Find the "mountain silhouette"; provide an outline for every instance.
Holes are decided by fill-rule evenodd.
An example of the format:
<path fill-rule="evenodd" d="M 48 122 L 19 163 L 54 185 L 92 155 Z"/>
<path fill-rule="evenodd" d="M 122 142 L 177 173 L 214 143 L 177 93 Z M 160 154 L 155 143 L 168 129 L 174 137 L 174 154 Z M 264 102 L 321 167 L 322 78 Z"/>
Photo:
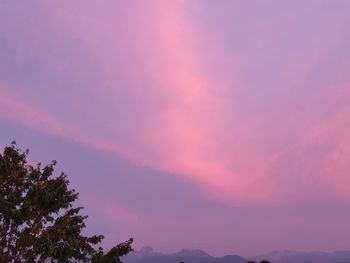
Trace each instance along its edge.
<path fill-rule="evenodd" d="M 150 247 L 146 247 L 139 250 L 139 251 L 132 253 L 124 258 L 124 263 L 177 263 L 181 262 L 190 263 L 246 263 L 247 259 L 244 258 L 237 255 L 229 255 L 222 257 L 214 257 L 205 252 L 201 250 L 195 249 L 182 249 L 181 251 L 171 254 L 164 254 L 156 252 Z"/>
<path fill-rule="evenodd" d="M 267 260 L 273 263 L 350 263 L 350 251 L 320 252 L 304 252 L 284 250 L 285 251 L 273 251 L 269 253 L 257 256 L 249 257 L 243 257 L 236 255 L 229 255 L 221 257 L 213 257 L 204 251 L 197 249 L 183 249 L 178 252 L 171 254 L 167 254 L 156 252 L 150 247 L 145 247 L 137 251 L 129 254 L 123 259 L 125 263 L 177 263 L 181 262 L 188 263 L 246 263 L 250 260 L 253 260 L 258 263 L 263 260 Z"/>
<path fill-rule="evenodd" d="M 275 251 L 262 255 L 251 258 L 257 262 L 263 259 L 267 259 L 273 263 L 350 263 L 350 251 L 321 252 L 317 251 L 313 252 L 304 252 L 284 250 L 285 251 Z"/>

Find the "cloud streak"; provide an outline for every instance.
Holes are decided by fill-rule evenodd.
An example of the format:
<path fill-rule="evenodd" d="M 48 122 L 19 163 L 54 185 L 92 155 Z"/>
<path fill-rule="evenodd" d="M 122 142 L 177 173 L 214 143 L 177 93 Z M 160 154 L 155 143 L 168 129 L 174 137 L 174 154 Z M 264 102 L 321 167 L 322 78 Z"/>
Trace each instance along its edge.
<path fill-rule="evenodd" d="M 38 17 L 46 19 L 47 24 L 41 25 L 40 19 L 24 17 L 22 23 L 32 22 L 36 29 L 28 32 L 22 29 L 17 36 L 10 31 L 5 34 L 6 41 L 14 46 L 21 63 L 39 63 L 42 73 L 31 84 L 37 91 L 31 95 L 14 80 L 11 86 L 15 91 L 10 93 L 1 87 L 0 109 L 2 118 L 13 120 L 36 130 L 125 156 L 134 162 L 189 179 L 202 185 L 211 197 L 233 205 L 279 205 L 303 202 L 306 198 L 315 201 L 322 199 L 320 192 L 325 192 L 326 198 L 348 199 L 347 176 L 350 149 L 348 132 L 350 125 L 347 119 L 349 112 L 348 65 L 342 57 L 350 58 L 345 43 L 349 42 L 344 33 L 346 22 L 345 14 L 337 9 L 325 14 L 315 15 L 315 20 L 301 26 L 300 19 L 278 5 L 273 5 L 277 15 L 270 17 L 264 14 L 255 14 L 257 18 L 252 17 L 245 5 L 241 6 L 242 14 L 237 14 L 232 18 L 222 10 L 237 10 L 234 3 L 219 4 L 219 16 L 215 17 L 215 8 L 210 11 L 202 9 L 200 2 L 155 0 L 147 4 L 134 1 L 95 3 L 78 1 L 74 3 L 46 3 L 36 10 Z M 56 79 L 66 80 L 52 88 L 46 86 Z M 305 12 L 296 14 L 307 18 L 311 9 L 306 5 Z M 45 102 L 43 98 L 53 91 L 57 96 Z M 19 39 L 26 39 L 26 47 L 20 46 Z M 47 53 L 38 51 L 36 45 L 42 46 Z M 27 94 L 30 100 L 24 104 L 22 99 Z M 286 13 L 282 20 L 278 12 Z M 239 22 L 246 24 L 243 30 Z"/>

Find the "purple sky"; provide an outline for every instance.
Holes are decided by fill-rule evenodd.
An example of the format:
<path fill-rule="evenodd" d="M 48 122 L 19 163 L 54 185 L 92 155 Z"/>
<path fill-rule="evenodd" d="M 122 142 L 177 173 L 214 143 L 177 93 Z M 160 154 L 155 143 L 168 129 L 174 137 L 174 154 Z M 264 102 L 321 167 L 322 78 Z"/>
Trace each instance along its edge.
<path fill-rule="evenodd" d="M 252 255 L 276 249 L 309 250 L 334 250 L 349 249 L 350 237 L 350 116 L 350 0 L 269 1 L 192 0 L 106 1 L 78 0 L 73 1 L 0 1 L 0 148 L 15 139 L 21 147 L 31 149 L 31 162 L 44 162 L 56 159 L 59 163 L 58 170 L 67 173 L 74 188 L 81 193 L 79 203 L 86 207 L 85 212 L 90 215 L 88 223 L 89 232 L 105 234 L 107 246 L 134 236 L 136 249 L 148 244 L 164 252 L 172 252 L 184 247 L 201 248 L 214 255 L 233 253 Z"/>

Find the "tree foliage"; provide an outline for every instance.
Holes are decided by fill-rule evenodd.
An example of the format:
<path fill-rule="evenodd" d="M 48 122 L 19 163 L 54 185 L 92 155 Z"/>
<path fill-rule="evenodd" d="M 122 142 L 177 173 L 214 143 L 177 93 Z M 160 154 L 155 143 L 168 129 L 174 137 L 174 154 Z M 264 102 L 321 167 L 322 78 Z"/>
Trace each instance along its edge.
<path fill-rule="evenodd" d="M 28 151 L 22 152 L 14 142 L 10 146 L 6 147 L 0 157 L 0 262 L 43 262 L 47 261 L 64 262 L 78 261 L 89 262 L 121 262 L 120 258 L 131 251 L 132 239 L 113 247 L 109 252 L 105 253 L 101 247 L 95 248 L 103 238 L 102 234 L 88 237 L 82 235 L 82 231 L 86 226 L 84 222 L 87 217 L 80 215 L 81 207 L 74 207 L 73 203 L 78 197 L 78 193 L 73 189 L 68 188 L 69 182 L 66 175 L 62 173 L 58 176 L 54 176 L 55 161 L 43 167 L 39 164 L 34 167 L 27 162 Z"/>

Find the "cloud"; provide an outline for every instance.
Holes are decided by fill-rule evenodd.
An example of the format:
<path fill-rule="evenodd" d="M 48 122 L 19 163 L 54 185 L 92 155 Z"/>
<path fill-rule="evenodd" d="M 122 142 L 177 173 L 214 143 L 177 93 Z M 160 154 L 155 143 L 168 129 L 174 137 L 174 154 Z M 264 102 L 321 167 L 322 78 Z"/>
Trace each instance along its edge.
<path fill-rule="evenodd" d="M 137 215 L 124 208 L 120 206 L 116 206 L 115 202 L 114 204 L 104 208 L 102 212 L 106 217 L 114 222 L 120 222 L 130 224 L 138 223 L 139 221 L 139 219 Z"/>
<path fill-rule="evenodd" d="M 210 197 L 235 205 L 270 205 L 299 202 L 322 191 L 327 191 L 327 198 L 346 198 L 349 144 L 347 114 L 349 114 L 346 63 L 342 61 L 342 54 L 347 57 L 349 52 L 344 46 L 347 40 L 344 36 L 344 14 L 338 12 L 314 15 L 316 19 L 301 26 L 299 18 L 309 17 L 309 6 L 296 16 L 289 14 L 287 10 L 281 10 L 285 17 L 260 14 L 254 19 L 245 7 L 233 18 L 220 9 L 218 13 L 225 15 L 215 17 L 215 9 L 209 12 L 202 8 L 200 2 L 158 0 L 147 3 L 132 1 L 126 3 L 114 1 L 99 3 L 80 1 L 73 3 L 46 3 L 22 17 L 14 26 L 19 31 L 5 30 L 4 39 L 13 49 L 13 57 L 7 58 L 13 67 L 12 78 L 2 76 L 3 82 L 12 88 L 1 88 L 0 108 L 2 117 L 25 125 L 33 129 L 126 156 L 134 162 L 189 179 L 204 186 Z M 35 72 L 23 72 L 18 76 L 18 65 L 37 65 Z M 215 8 L 238 9 L 232 4 L 222 4 Z M 17 7 L 11 7 L 14 14 L 27 12 Z M 32 25 L 29 31 L 21 25 Z M 5 16 L 4 21 L 13 21 Z"/>
<path fill-rule="evenodd" d="M 28 105 L 19 100 L 12 94 L 1 86 L 0 87 L 0 117 L 9 121 L 21 124 L 37 131 L 68 139 L 75 141 L 79 143 L 86 144 L 98 148 L 106 149 L 106 146 L 102 143 L 93 139 L 79 130 L 78 128 L 72 125 L 68 125 L 64 122 L 53 116 L 31 105 Z"/>

